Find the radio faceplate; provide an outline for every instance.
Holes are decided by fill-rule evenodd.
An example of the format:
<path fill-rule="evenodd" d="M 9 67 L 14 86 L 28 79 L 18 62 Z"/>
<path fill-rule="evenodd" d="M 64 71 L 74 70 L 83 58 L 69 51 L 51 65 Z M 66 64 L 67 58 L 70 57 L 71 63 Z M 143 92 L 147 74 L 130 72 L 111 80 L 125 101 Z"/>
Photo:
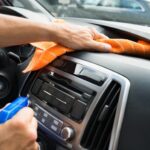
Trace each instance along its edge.
<path fill-rule="evenodd" d="M 38 72 L 38 73 L 33 83 L 30 88 L 29 95 L 31 102 L 31 106 L 35 112 L 35 117 L 38 119 L 41 129 L 47 133 L 52 136 L 60 143 L 71 149 L 79 150 L 84 148 L 80 144 L 81 140 L 87 124 L 94 110 L 101 99 L 102 95 L 113 80 L 118 82 L 121 86 L 120 96 L 118 104 L 120 104 L 124 95 L 124 91 L 128 91 L 129 87 L 128 80 L 121 76 L 113 72 L 99 66 L 80 60 L 66 56 L 60 58 L 55 61 L 50 65 Z M 125 92 L 126 94 L 129 92 Z"/>
<path fill-rule="evenodd" d="M 48 73 L 41 74 L 35 81 L 33 86 L 31 90 L 31 93 L 41 100 L 43 101 L 52 108 L 58 111 L 68 117 L 76 121 L 80 122 L 84 118 L 85 114 L 89 107 L 97 92 L 90 90 L 89 89 L 90 93 L 87 93 L 78 89 L 71 89 L 71 87 L 66 88 L 67 85 L 65 86 L 52 79 L 51 76 L 48 75 L 53 72 L 49 71 Z M 53 77 L 55 75 L 54 71 L 53 73 Z M 60 76 L 61 80 L 62 80 L 63 77 Z M 85 89 L 87 88 L 83 86 L 82 88 L 86 88 Z M 78 86 L 78 84 L 75 85 Z"/>

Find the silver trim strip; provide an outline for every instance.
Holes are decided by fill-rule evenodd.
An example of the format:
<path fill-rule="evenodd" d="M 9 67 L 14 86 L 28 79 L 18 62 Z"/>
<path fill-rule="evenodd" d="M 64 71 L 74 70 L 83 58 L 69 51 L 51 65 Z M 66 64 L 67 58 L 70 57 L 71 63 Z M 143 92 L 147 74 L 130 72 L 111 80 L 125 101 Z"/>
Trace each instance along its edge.
<path fill-rule="evenodd" d="M 118 103 L 116 114 L 114 122 L 112 131 L 111 136 L 109 148 L 109 150 L 117 150 L 119 138 L 122 125 L 125 111 L 126 106 L 127 102 L 128 95 L 130 87 L 130 83 L 126 78 L 126 86 L 125 84 L 124 88 L 121 93 Z"/>

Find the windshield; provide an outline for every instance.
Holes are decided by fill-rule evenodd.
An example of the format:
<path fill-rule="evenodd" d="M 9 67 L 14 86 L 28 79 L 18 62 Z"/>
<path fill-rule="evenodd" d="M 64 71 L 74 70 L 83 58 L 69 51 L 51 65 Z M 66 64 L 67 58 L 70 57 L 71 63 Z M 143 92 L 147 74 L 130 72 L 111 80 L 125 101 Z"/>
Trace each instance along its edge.
<path fill-rule="evenodd" d="M 64 17 L 68 17 L 85 18 L 92 19 L 116 21 L 123 22 L 138 24 L 150 25 L 150 0 L 35 0 L 39 4 L 49 12 L 54 15 L 54 16 L 63 18 Z M 35 7 L 35 2 L 34 0 L 13 0 L 14 5 L 20 7 L 24 7 L 34 11 L 39 11 L 39 7 L 38 9 L 36 5 Z"/>

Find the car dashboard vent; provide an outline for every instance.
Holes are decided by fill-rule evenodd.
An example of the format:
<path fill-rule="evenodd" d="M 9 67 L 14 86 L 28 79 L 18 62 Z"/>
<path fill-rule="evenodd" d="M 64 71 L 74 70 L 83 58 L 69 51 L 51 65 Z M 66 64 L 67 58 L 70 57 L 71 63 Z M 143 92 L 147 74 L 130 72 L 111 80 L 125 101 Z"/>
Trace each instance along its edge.
<path fill-rule="evenodd" d="M 88 123 L 82 138 L 81 141 L 81 146 L 87 149 L 92 150 L 108 150 L 110 139 L 111 133 L 115 115 L 118 102 L 121 89 L 121 87 L 119 83 L 115 81 L 112 81 L 100 99 Z"/>

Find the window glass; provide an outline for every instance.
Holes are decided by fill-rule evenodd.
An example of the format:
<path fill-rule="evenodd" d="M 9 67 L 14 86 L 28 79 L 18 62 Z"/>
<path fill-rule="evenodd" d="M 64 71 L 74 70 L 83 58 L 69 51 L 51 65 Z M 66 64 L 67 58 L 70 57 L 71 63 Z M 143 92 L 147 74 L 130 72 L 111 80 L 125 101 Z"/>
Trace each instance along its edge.
<path fill-rule="evenodd" d="M 131 9 L 142 9 L 140 4 L 135 0 L 111 0 L 113 1 L 109 0 L 103 0 L 100 4 L 99 2 L 100 5 L 112 7 L 126 8 Z"/>
<path fill-rule="evenodd" d="M 19 7 L 31 10 L 31 11 L 38 12 L 42 13 L 48 17 L 48 18 L 53 19 L 52 14 L 56 17 L 74 17 L 79 18 L 98 19 L 114 21 L 125 22 L 140 24 L 149 24 L 149 20 L 150 16 L 149 10 L 150 6 L 150 0 L 9 0 L 15 7 Z"/>
<path fill-rule="evenodd" d="M 12 5 L 16 7 L 25 8 L 29 10 L 37 12 L 41 12 L 41 8 L 40 10 L 37 6 L 35 6 L 33 2 L 35 0 L 9 0 L 12 4 Z"/>
<path fill-rule="evenodd" d="M 113 7 L 123 8 L 134 9 L 142 9 L 141 6 L 138 1 L 134 0 L 93 0 L 95 1 L 91 0 L 76 0 L 78 1 L 84 5 L 91 5 L 98 6 Z"/>
<path fill-rule="evenodd" d="M 120 7 L 134 9 L 142 9 L 140 4 L 135 0 L 121 0 L 120 3 Z"/>

